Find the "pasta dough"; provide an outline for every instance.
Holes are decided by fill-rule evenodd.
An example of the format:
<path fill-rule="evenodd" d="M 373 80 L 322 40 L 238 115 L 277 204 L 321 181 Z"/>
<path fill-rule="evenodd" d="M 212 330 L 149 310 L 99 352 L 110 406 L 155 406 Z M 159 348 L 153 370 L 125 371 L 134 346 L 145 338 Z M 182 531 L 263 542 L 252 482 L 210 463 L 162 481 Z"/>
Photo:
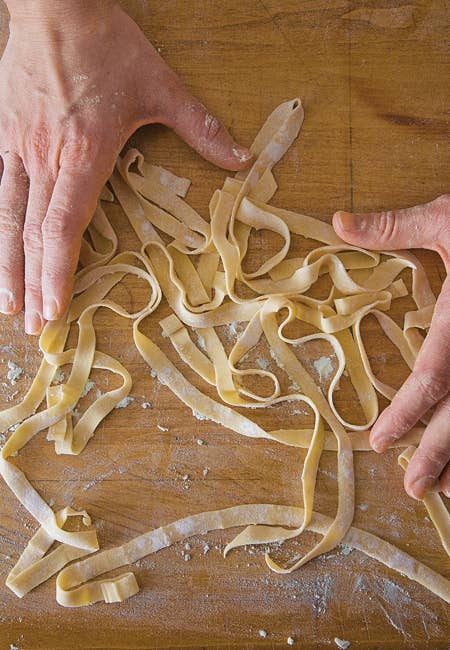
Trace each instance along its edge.
<path fill-rule="evenodd" d="M 1 451 L 0 472 L 7 484 L 40 525 L 7 579 L 7 585 L 20 597 L 58 571 L 56 598 L 63 606 L 81 606 L 100 601 L 118 602 L 138 592 L 138 585 L 131 571 L 114 578 L 93 580 L 106 572 L 128 564 L 186 537 L 217 528 L 246 527 L 225 549 L 225 554 L 237 546 L 287 540 L 309 529 L 322 535 L 320 542 L 299 561 L 282 568 L 266 555 L 268 568 L 280 573 L 290 572 L 343 541 L 411 578 L 450 603 L 450 581 L 384 541 L 352 526 L 354 511 L 353 451 L 369 451 L 368 430 L 378 416 L 377 391 L 391 400 L 396 390 L 375 378 L 361 337 L 360 324 L 371 313 L 411 368 L 432 316 L 435 299 L 420 263 L 411 253 L 377 253 L 344 244 L 329 225 L 310 217 L 274 207 L 269 203 L 278 186 L 271 170 L 299 134 L 304 115 L 299 98 L 279 105 L 268 118 L 251 146 L 256 159 L 251 169 L 226 180 L 209 201 L 210 223 L 184 201 L 190 182 L 149 163 L 133 148 L 120 158 L 109 182 L 114 194 L 105 188 L 89 229 L 90 241 L 83 241 L 80 259 L 83 267 L 76 278 L 72 303 L 64 319 L 46 325 L 39 342 L 44 359 L 22 403 L 0 413 L 1 431 L 18 424 Z M 68 517 L 81 516 L 85 526 L 90 526 L 89 515 L 66 508 L 56 514 L 38 493 L 12 459 L 35 434 L 46 429 L 57 454 L 80 454 L 100 423 L 131 390 L 131 376 L 117 360 L 97 350 L 93 316 L 100 306 L 132 320 L 134 343 L 159 380 L 195 412 L 247 437 L 264 438 L 285 445 L 308 448 L 301 477 L 304 507 L 251 504 L 194 515 L 141 535 L 121 546 L 96 553 L 98 545 L 95 529 L 67 532 L 63 527 Z M 181 359 L 218 392 L 220 403 L 193 387 L 156 344 L 141 331 L 140 324 L 156 310 L 163 296 L 173 311 L 159 324 Z M 265 430 L 250 419 L 252 410 L 290 401 L 301 402 L 315 418 L 313 428 Z M 295 353 L 295 348 L 313 340 L 323 340 L 332 345 L 338 364 L 326 397 Z M 338 507 L 334 520 L 313 511 L 318 465 L 323 450 L 336 452 L 338 469 Z M 72 416 L 92 368 L 106 369 L 122 377 L 122 386 L 98 397 L 73 427 Z M 142 244 L 141 251 L 115 255 L 118 240 L 102 206 L 116 196 Z M 129 313 L 107 295 L 128 273 L 141 278 L 149 287 L 148 304 L 137 313 Z M 264 229 L 277 233 L 283 242 L 278 251 L 251 273 L 242 270 L 252 231 Z M 339 414 L 333 395 L 345 370 L 353 384 L 366 419 L 364 426 L 348 422 Z M 283 395 L 277 374 L 261 367 L 241 369 L 242 360 L 264 338 L 277 362 L 297 388 Z M 402 329 L 387 315 L 392 301 L 409 293 L 399 274 L 408 268 L 413 276 L 412 295 L 417 310 L 406 313 Z M 424 502 L 448 554 L 450 541 L 448 513 L 438 495 L 427 495 Z M 247 325 L 227 355 L 215 327 L 244 321 Z M 318 240 L 319 246 L 303 258 L 288 257 L 292 234 Z M 330 276 L 333 286 L 328 298 L 320 300 L 307 293 L 324 273 Z M 243 377 L 263 377 L 271 381 L 272 393 L 266 396 L 243 386 Z M 304 321 L 318 330 L 315 334 L 293 339 L 286 334 L 289 324 Z M 59 367 L 70 363 L 72 372 L 64 384 L 50 385 Z M 422 431 L 420 426 L 395 444 L 399 447 L 418 444 Z M 78 341 L 75 349 L 64 349 L 71 324 L 78 325 Z M 404 468 L 412 454 L 410 446 L 398 459 Z M 249 408 L 250 417 L 238 413 L 233 407 Z M 61 545 L 46 555 L 55 540 Z M 46 409 L 35 411 L 46 398 Z M 195 344 L 192 333 L 205 345 Z"/>

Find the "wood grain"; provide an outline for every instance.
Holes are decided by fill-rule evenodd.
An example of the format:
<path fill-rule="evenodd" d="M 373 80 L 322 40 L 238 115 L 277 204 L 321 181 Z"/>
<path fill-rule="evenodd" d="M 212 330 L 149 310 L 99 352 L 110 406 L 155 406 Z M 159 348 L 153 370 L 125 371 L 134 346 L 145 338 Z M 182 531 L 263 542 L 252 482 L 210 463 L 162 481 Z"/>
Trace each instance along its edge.
<path fill-rule="evenodd" d="M 225 122 L 239 141 L 248 145 L 267 115 L 280 101 L 300 95 L 307 115 L 299 140 L 274 171 L 281 186 L 273 203 L 328 220 L 336 209 L 372 210 L 424 202 L 448 190 L 448 170 L 450 166 L 449 10 L 446 1 L 391 2 L 332 0 L 220 0 L 147 2 L 134 0 L 122 3 L 194 93 Z M 448 648 L 449 608 L 430 593 L 355 551 L 348 554 L 340 548 L 287 577 L 268 573 L 260 550 L 252 555 L 237 550 L 224 561 L 219 552 L 231 532 L 191 540 L 190 562 L 182 558 L 183 543 L 145 559 L 133 567 L 141 587 L 139 595 L 120 605 L 98 605 L 84 610 L 66 610 L 56 605 L 54 579 L 19 601 L 4 585 L 4 579 L 36 526 L 2 482 L 0 530 L 0 649 L 49 650 L 159 648 L 282 648 L 291 635 L 297 648 L 332 648 L 334 636 L 352 641 L 352 648 Z M 297 503 L 302 452 L 261 441 L 248 440 L 192 417 L 190 411 L 154 380 L 133 345 L 129 324 L 103 310 L 96 317 L 100 349 L 117 355 L 134 375 L 133 404 L 110 415 L 80 457 L 58 457 L 42 433 L 23 450 L 18 461 L 40 493 L 57 507 L 69 504 L 87 509 L 95 520 L 102 548 L 116 545 L 143 531 L 188 514 L 245 502 Z M 449 576 L 450 567 L 423 508 L 405 495 L 395 452 L 382 455 L 356 453 L 357 505 L 355 524 L 376 533 Z M 153 126 L 141 129 L 131 140 L 152 160 L 193 179 L 189 201 L 206 217 L 208 197 L 227 175 L 203 161 L 165 127 Z M 8 359 L 24 366 L 25 376 L 13 387 L 3 387 L 0 398 L 2 409 L 21 397 L 38 365 L 37 340 L 23 336 L 21 316 L 0 322 L 0 375 L 6 376 Z M 374 367 L 381 378 L 399 386 L 407 370 L 370 319 L 363 328 Z M 335 457 L 325 452 L 320 468 L 320 483 L 315 509 L 332 515 L 336 504 Z M 137 243 L 118 206 L 111 206 L 110 217 L 120 233 L 120 249 L 137 248 Z M 351 389 L 343 384 L 337 404 L 344 414 L 356 418 L 359 414 Z M 420 255 L 437 292 L 444 270 L 432 253 Z M 130 282 L 116 294 L 126 305 L 143 300 L 143 287 Z M 165 313 L 164 306 L 146 327 L 174 361 L 157 323 Z M 292 413 L 272 409 L 263 421 L 292 422 Z M 254 242 L 253 257 L 275 244 L 264 238 Z M 313 537 L 291 544 L 290 551 L 303 552 Z M 1 38 L 7 40 L 6 10 L 1 11 Z M 400 317 L 407 304 L 397 301 L 394 316 Z M 106 387 L 107 375 L 95 375 L 99 388 Z M 152 402 L 152 409 L 142 409 L 142 401 Z M 259 638 L 259 629 L 267 630 L 267 639 Z M 207 390 L 188 370 L 195 384 Z"/>

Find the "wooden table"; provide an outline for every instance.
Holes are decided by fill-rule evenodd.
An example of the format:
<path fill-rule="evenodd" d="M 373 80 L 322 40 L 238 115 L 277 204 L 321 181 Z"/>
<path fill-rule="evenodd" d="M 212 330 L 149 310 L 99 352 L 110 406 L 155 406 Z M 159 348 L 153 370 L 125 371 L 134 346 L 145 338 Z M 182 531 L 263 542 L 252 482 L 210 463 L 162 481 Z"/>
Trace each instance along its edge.
<path fill-rule="evenodd" d="M 449 189 L 450 134 L 449 6 L 443 0 L 375 3 L 343 0 L 222 0 L 145 2 L 132 0 L 123 4 L 194 93 L 225 122 L 239 141 L 248 145 L 270 111 L 281 101 L 300 95 L 307 113 L 301 136 L 275 170 L 280 187 L 273 203 L 329 220 L 335 209 L 372 210 L 424 202 Z M 340 548 L 287 577 L 268 573 L 261 553 L 234 552 L 224 561 L 219 552 L 232 532 L 191 539 L 190 562 L 183 560 L 183 543 L 140 561 L 134 569 L 142 590 L 137 596 L 119 605 L 98 605 L 81 610 L 63 609 L 56 604 L 54 578 L 19 601 L 4 585 L 4 580 L 36 526 L 2 482 L 0 532 L 0 648 L 32 649 L 229 648 L 286 647 L 290 635 L 298 648 L 332 648 L 334 636 L 350 640 L 354 648 L 449 648 L 449 609 L 442 600 L 358 552 Z M 134 376 L 133 402 L 128 408 L 112 412 L 80 457 L 57 456 L 42 433 L 21 452 L 19 462 L 41 494 L 58 508 L 68 504 L 87 509 L 95 521 L 103 549 L 120 543 L 144 531 L 193 512 L 247 502 L 299 503 L 299 472 L 304 453 L 262 441 L 249 440 L 192 417 L 190 411 L 154 379 L 133 345 L 129 324 L 105 311 L 96 316 L 100 349 L 118 355 Z M 379 455 L 356 453 L 357 501 L 355 524 L 376 533 L 448 576 L 450 565 L 422 508 L 404 494 L 395 452 Z M 165 128 L 154 126 L 141 129 L 131 140 L 152 160 L 193 179 L 189 200 L 204 216 L 211 193 L 227 175 L 205 162 Z M 2 388 L 1 407 L 21 397 L 38 365 L 37 341 L 22 334 L 22 316 L 1 322 L 0 375 L 6 376 L 8 359 L 24 366 L 25 376 L 13 387 Z M 365 328 L 371 359 L 379 376 L 398 386 L 406 376 L 406 368 L 370 321 Z M 323 453 L 316 510 L 332 515 L 336 504 L 335 454 Z M 120 227 L 121 250 L 138 245 L 116 205 L 110 213 L 114 224 Z M 343 385 L 337 402 L 343 413 L 356 418 L 357 409 L 352 391 Z M 433 253 L 421 255 L 437 291 L 444 272 Z M 129 304 L 138 300 L 143 289 L 130 284 L 120 297 Z M 167 351 L 157 325 L 162 308 L 148 328 Z M 298 554 L 312 542 L 309 535 L 293 548 Z M 281 411 L 269 414 L 280 426 L 288 416 Z M 8 21 L 2 12 L 2 35 L 6 38 Z M 106 376 L 95 376 L 99 389 L 105 386 Z M 142 409 L 142 401 L 152 402 L 153 409 Z"/>

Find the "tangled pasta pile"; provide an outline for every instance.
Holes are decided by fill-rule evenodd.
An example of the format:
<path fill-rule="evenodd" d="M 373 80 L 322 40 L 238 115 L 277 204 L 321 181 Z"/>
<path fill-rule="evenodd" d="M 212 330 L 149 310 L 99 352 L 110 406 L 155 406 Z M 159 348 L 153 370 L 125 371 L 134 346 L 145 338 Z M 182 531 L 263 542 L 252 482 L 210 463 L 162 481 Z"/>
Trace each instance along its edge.
<path fill-rule="evenodd" d="M 7 579 L 7 585 L 20 597 L 57 572 L 56 595 L 59 604 L 72 607 L 94 603 L 121 601 L 139 591 L 133 572 L 106 579 L 95 578 L 192 535 L 215 529 L 244 526 L 244 530 L 226 546 L 225 553 L 238 546 L 288 540 L 308 529 L 323 535 L 315 547 L 295 563 L 282 568 L 267 553 L 266 561 L 271 570 L 286 574 L 344 542 L 413 579 L 450 603 L 450 581 L 382 539 L 352 526 L 354 514 L 354 484 L 353 451 L 369 451 L 368 430 L 378 416 L 377 391 L 391 400 L 396 390 L 374 377 L 360 333 L 361 319 L 372 313 L 411 369 L 431 320 L 435 299 L 421 264 L 409 253 L 377 253 L 350 246 L 339 239 L 329 224 L 268 204 L 277 188 L 272 169 L 298 135 L 304 116 L 299 98 L 279 105 L 270 115 L 251 146 L 256 160 L 249 172 L 239 172 L 212 195 L 209 223 L 184 201 L 190 182 L 146 162 L 138 151 L 130 150 L 119 161 L 109 182 L 113 193 L 105 187 L 81 251 L 82 270 L 77 275 L 72 303 L 64 319 L 46 325 L 39 342 L 44 359 L 23 402 L 0 413 L 1 430 L 15 429 L 1 451 L 0 471 L 7 484 L 40 525 Z M 98 552 L 97 537 L 86 512 L 76 512 L 69 507 L 55 513 L 11 460 L 32 437 L 46 429 L 57 454 L 81 454 L 100 422 L 130 393 L 131 375 L 116 359 L 97 350 L 93 316 L 101 306 L 133 321 L 133 339 L 141 355 L 164 385 L 196 412 L 244 436 L 268 439 L 284 445 L 307 448 L 301 479 L 303 499 L 302 507 L 253 504 L 193 515 L 138 536 L 121 546 Z M 141 322 L 156 310 L 163 296 L 173 312 L 159 324 L 181 359 L 209 384 L 216 387 L 220 403 L 196 389 L 140 329 Z M 266 430 L 232 408 L 265 408 L 286 401 L 301 401 L 315 415 L 313 428 Z M 295 346 L 318 338 L 333 346 L 338 365 L 326 397 L 293 350 Z M 312 511 L 319 460 L 323 449 L 336 452 L 338 471 L 338 508 L 334 519 Z M 142 244 L 141 251 L 115 255 L 118 239 L 103 210 L 101 201 L 111 201 L 117 198 Z M 100 396 L 74 425 L 71 419 L 93 367 L 119 374 L 123 385 Z M 149 283 L 149 299 L 144 309 L 131 314 L 107 295 L 129 273 Z M 242 269 L 252 231 L 264 229 L 277 233 L 283 241 L 279 251 L 250 273 Z M 276 374 L 260 367 L 241 369 L 240 362 L 263 338 L 298 392 L 283 394 Z M 343 420 L 332 399 L 342 372 L 347 371 L 367 420 L 362 426 Z M 446 550 L 450 553 L 450 517 L 439 495 L 430 493 L 423 501 Z M 392 301 L 409 293 L 399 274 L 405 269 L 412 270 L 412 296 L 418 308 L 405 314 L 403 330 L 387 314 Z M 238 321 L 247 324 L 227 355 L 215 328 Z M 320 245 L 303 258 L 288 256 L 292 234 L 317 240 Z M 395 445 L 407 448 L 398 459 L 403 469 L 408 464 L 423 431 L 417 428 Z M 271 381 L 272 391 L 267 397 L 245 387 L 241 378 L 250 375 Z M 321 276 L 328 273 L 334 286 L 326 299 L 320 300 L 307 294 Z M 287 336 L 287 325 L 302 320 L 318 330 L 315 334 L 294 339 Z M 66 384 L 51 385 L 59 367 L 71 363 L 71 372 Z M 63 529 L 67 518 L 81 516 L 86 529 L 76 532 Z M 66 349 L 69 328 L 76 323 L 78 327 L 77 347 Z M 56 540 L 61 545 L 46 553 Z M 194 332 L 203 345 L 194 342 Z"/>

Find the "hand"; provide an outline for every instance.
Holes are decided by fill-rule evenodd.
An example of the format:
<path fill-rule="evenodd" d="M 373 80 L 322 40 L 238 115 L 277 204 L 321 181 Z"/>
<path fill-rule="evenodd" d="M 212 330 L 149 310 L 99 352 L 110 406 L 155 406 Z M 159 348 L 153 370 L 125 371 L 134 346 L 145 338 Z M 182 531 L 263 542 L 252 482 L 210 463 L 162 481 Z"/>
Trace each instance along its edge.
<path fill-rule="evenodd" d="M 420 500 L 429 489 L 436 488 L 442 490 L 450 498 L 450 280 L 447 275 L 436 304 L 431 326 L 415 363 L 413 371 L 394 398 L 390 406 L 383 411 L 371 431 L 370 440 L 373 449 L 378 452 L 386 450 L 392 442 L 406 434 L 431 407 L 436 407 L 415 454 L 405 474 L 405 489 L 410 496 Z M 333 217 L 333 226 L 340 237 L 351 244 L 375 250 L 390 250 L 412 248 L 424 248 L 437 251 L 442 258 L 448 274 L 450 267 L 450 195 L 444 195 L 427 204 L 401 210 L 370 214 L 353 215 L 339 211 Z"/>
<path fill-rule="evenodd" d="M 28 333 L 39 334 L 45 320 L 57 320 L 64 312 L 70 299 L 74 274 L 77 266 L 82 235 L 93 214 L 101 188 L 111 173 L 117 156 L 131 134 L 142 124 L 160 122 L 172 128 L 207 160 L 225 169 L 238 170 L 247 166 L 251 157 L 249 150 L 236 144 L 223 126 L 198 100 L 191 96 L 178 77 L 166 64 L 135 23 L 112 1 L 87 2 L 79 0 L 6 0 L 11 14 L 10 37 L 0 63 L 0 149 L 3 171 L 0 193 L 0 311 L 5 314 L 15 314 L 25 305 L 25 328 Z"/>

